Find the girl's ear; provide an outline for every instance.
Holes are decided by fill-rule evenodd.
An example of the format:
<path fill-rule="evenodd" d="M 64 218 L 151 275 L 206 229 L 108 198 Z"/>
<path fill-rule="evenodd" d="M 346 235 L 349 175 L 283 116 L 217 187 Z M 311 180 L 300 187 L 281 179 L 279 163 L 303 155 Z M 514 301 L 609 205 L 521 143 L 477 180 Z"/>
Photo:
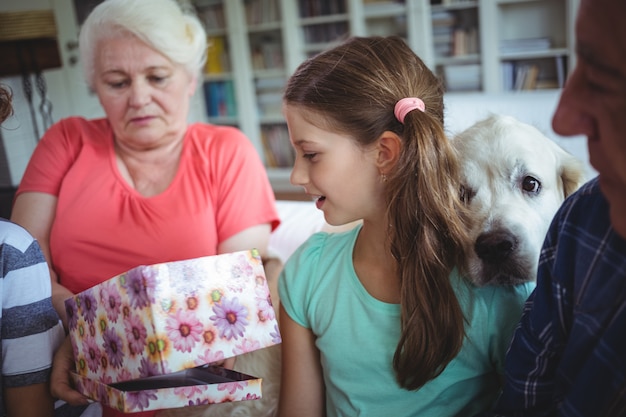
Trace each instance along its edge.
<path fill-rule="evenodd" d="M 381 174 L 388 174 L 396 164 L 399 158 L 402 147 L 402 141 L 396 133 L 389 131 L 385 131 L 379 138 L 377 142 L 377 162 L 379 170 Z"/>

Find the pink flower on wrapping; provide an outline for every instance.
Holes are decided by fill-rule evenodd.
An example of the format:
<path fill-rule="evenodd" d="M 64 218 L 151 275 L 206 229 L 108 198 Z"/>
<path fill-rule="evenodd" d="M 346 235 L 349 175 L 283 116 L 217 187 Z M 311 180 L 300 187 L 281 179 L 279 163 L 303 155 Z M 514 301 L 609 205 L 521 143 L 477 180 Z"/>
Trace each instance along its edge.
<path fill-rule="evenodd" d="M 180 309 L 176 313 L 175 317 L 168 317 L 166 325 L 166 331 L 175 349 L 184 352 L 190 352 L 195 344 L 201 340 L 203 331 L 203 327 L 195 314 L 186 312 Z"/>
<path fill-rule="evenodd" d="M 239 278 L 244 276 L 248 276 L 252 275 L 254 271 L 252 267 L 248 261 L 246 256 L 241 256 L 237 259 L 238 263 L 233 264 L 231 271 L 231 274 L 235 277 Z"/>
<path fill-rule="evenodd" d="M 120 337 L 113 329 L 109 328 L 103 332 L 103 338 L 104 340 L 103 345 L 110 364 L 115 368 L 118 368 L 122 366 L 123 356 L 124 356 L 123 347 L 122 341 Z"/>
<path fill-rule="evenodd" d="M 109 394 L 106 385 L 102 384 L 95 387 L 96 391 L 96 397 L 98 401 L 102 403 L 107 401 L 108 400 L 108 396 Z"/>
<path fill-rule="evenodd" d="M 246 384 L 247 383 L 234 381 L 227 384 L 219 384 L 218 389 L 218 391 L 228 391 L 230 395 L 232 395 L 238 390 L 242 390 L 245 388 Z"/>
<path fill-rule="evenodd" d="M 132 379 L 132 374 L 125 368 L 121 368 L 118 372 L 117 380 L 122 381 L 126 381 Z M 113 383 L 112 379 L 108 380 L 104 379 L 106 378 L 101 378 L 101 381 L 105 381 L 108 385 L 109 384 Z"/>
<path fill-rule="evenodd" d="M 257 302 L 257 306 L 259 310 L 258 317 L 260 321 L 264 321 L 273 320 L 275 317 L 275 311 L 272 304 L 269 292 L 265 288 L 261 288 L 257 287 L 255 294 L 255 298 Z"/>
<path fill-rule="evenodd" d="M 146 345 L 147 331 L 143 323 L 139 317 L 133 314 L 132 314 L 124 321 L 124 325 L 126 337 L 129 342 L 129 349 L 132 356 L 138 354 L 144 350 Z"/>
<path fill-rule="evenodd" d="M 201 394 L 203 392 L 202 391 L 198 385 L 188 385 L 190 386 L 185 386 L 174 388 L 174 392 L 177 396 L 182 397 L 188 399 L 192 398 L 195 395 Z"/>
<path fill-rule="evenodd" d="M 138 391 L 129 391 L 127 394 L 129 409 L 141 411 L 148 407 L 151 400 L 155 400 L 158 398 L 156 394 L 156 390 L 140 390 Z"/>
<path fill-rule="evenodd" d="M 83 340 L 83 344 L 82 348 L 87 362 L 88 367 L 92 372 L 96 372 L 100 365 L 101 353 L 96 342 L 93 338 L 88 337 Z"/>
<path fill-rule="evenodd" d="M 247 339 L 243 339 L 241 344 L 235 346 L 234 350 L 233 348 L 233 353 L 235 356 L 238 355 L 256 350 L 260 349 L 261 345 L 259 341 L 257 340 L 252 341 Z"/>
<path fill-rule="evenodd" d="M 121 312 L 122 302 L 121 296 L 118 290 L 116 285 L 111 283 L 106 282 L 102 283 L 102 287 L 100 291 L 100 300 L 105 309 L 107 316 L 112 322 L 116 322 Z"/>
<path fill-rule="evenodd" d="M 244 334 L 245 327 L 248 323 L 247 318 L 248 311 L 246 307 L 240 304 L 236 297 L 231 300 L 223 299 L 221 303 L 213 306 L 214 315 L 209 318 L 214 321 L 215 325 L 220 330 L 220 337 L 225 338 L 229 340 L 233 338 L 236 339 Z"/>
<path fill-rule="evenodd" d="M 216 362 L 222 361 L 225 359 L 223 350 L 218 351 L 210 350 L 211 349 L 204 351 L 204 354 L 199 355 L 194 361 L 195 365 L 199 366 Z"/>

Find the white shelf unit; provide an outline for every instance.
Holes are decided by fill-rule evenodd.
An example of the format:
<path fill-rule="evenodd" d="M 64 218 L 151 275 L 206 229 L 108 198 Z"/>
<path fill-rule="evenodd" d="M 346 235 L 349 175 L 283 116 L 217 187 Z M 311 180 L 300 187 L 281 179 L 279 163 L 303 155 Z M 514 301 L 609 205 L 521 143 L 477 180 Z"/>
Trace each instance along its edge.
<path fill-rule="evenodd" d="M 265 162 L 274 190 L 278 192 L 300 191 L 289 184 L 290 162 L 288 158 L 291 151 L 283 118 L 280 110 L 282 89 L 286 80 L 304 59 L 339 42 L 349 36 L 396 35 L 403 37 L 428 66 L 442 76 L 449 91 L 463 91 L 497 93 L 513 89 L 514 81 L 506 81 L 505 67 L 538 67 L 536 80 L 526 86 L 559 88 L 558 63 L 562 64 L 561 83 L 573 67 L 575 59 L 573 29 L 578 0 L 266 0 L 192 0 L 205 24 L 210 38 L 222 37 L 227 63 L 222 65 L 222 70 L 206 73 L 204 84 L 231 82 L 235 111 L 233 115 L 207 116 L 208 122 L 238 126 L 252 141 Z M 517 39 L 548 39 L 548 46 L 533 46 L 515 51 L 501 51 L 502 43 Z M 221 9 L 223 13 L 222 26 L 216 26 L 212 15 L 205 13 L 212 8 Z M 441 28 L 444 16 L 450 16 L 448 35 Z M 279 143 L 280 151 L 271 152 L 269 142 Z M 448 53 L 442 43 L 447 35 L 450 43 Z M 455 54 L 453 40 L 458 40 Z M 461 39 L 464 43 L 464 48 L 458 48 Z M 207 97 L 207 107 L 211 102 L 211 97 Z"/>

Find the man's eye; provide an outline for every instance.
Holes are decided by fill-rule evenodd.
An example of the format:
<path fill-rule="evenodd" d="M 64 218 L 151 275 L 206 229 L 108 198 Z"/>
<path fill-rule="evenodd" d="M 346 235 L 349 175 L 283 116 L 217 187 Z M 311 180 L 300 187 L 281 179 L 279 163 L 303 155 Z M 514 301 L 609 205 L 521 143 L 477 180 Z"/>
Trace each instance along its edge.
<path fill-rule="evenodd" d="M 303 156 L 303 158 L 311 160 L 312 159 L 318 154 L 316 153 L 304 153 Z"/>

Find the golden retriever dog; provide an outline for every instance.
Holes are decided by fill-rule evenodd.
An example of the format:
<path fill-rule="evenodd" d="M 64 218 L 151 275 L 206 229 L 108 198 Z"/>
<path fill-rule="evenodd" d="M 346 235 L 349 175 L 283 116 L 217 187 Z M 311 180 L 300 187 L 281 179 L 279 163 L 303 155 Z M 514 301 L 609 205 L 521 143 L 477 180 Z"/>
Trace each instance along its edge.
<path fill-rule="evenodd" d="M 461 162 L 462 182 L 461 197 L 470 208 L 472 224 L 471 228 L 472 246 L 468 251 L 467 267 L 470 277 L 477 285 L 498 284 L 514 284 L 535 280 L 541 246 L 553 216 L 565 198 L 576 190 L 584 180 L 583 164 L 534 127 L 509 116 L 493 115 L 476 123 L 453 138 L 452 143 L 458 154 Z"/>

